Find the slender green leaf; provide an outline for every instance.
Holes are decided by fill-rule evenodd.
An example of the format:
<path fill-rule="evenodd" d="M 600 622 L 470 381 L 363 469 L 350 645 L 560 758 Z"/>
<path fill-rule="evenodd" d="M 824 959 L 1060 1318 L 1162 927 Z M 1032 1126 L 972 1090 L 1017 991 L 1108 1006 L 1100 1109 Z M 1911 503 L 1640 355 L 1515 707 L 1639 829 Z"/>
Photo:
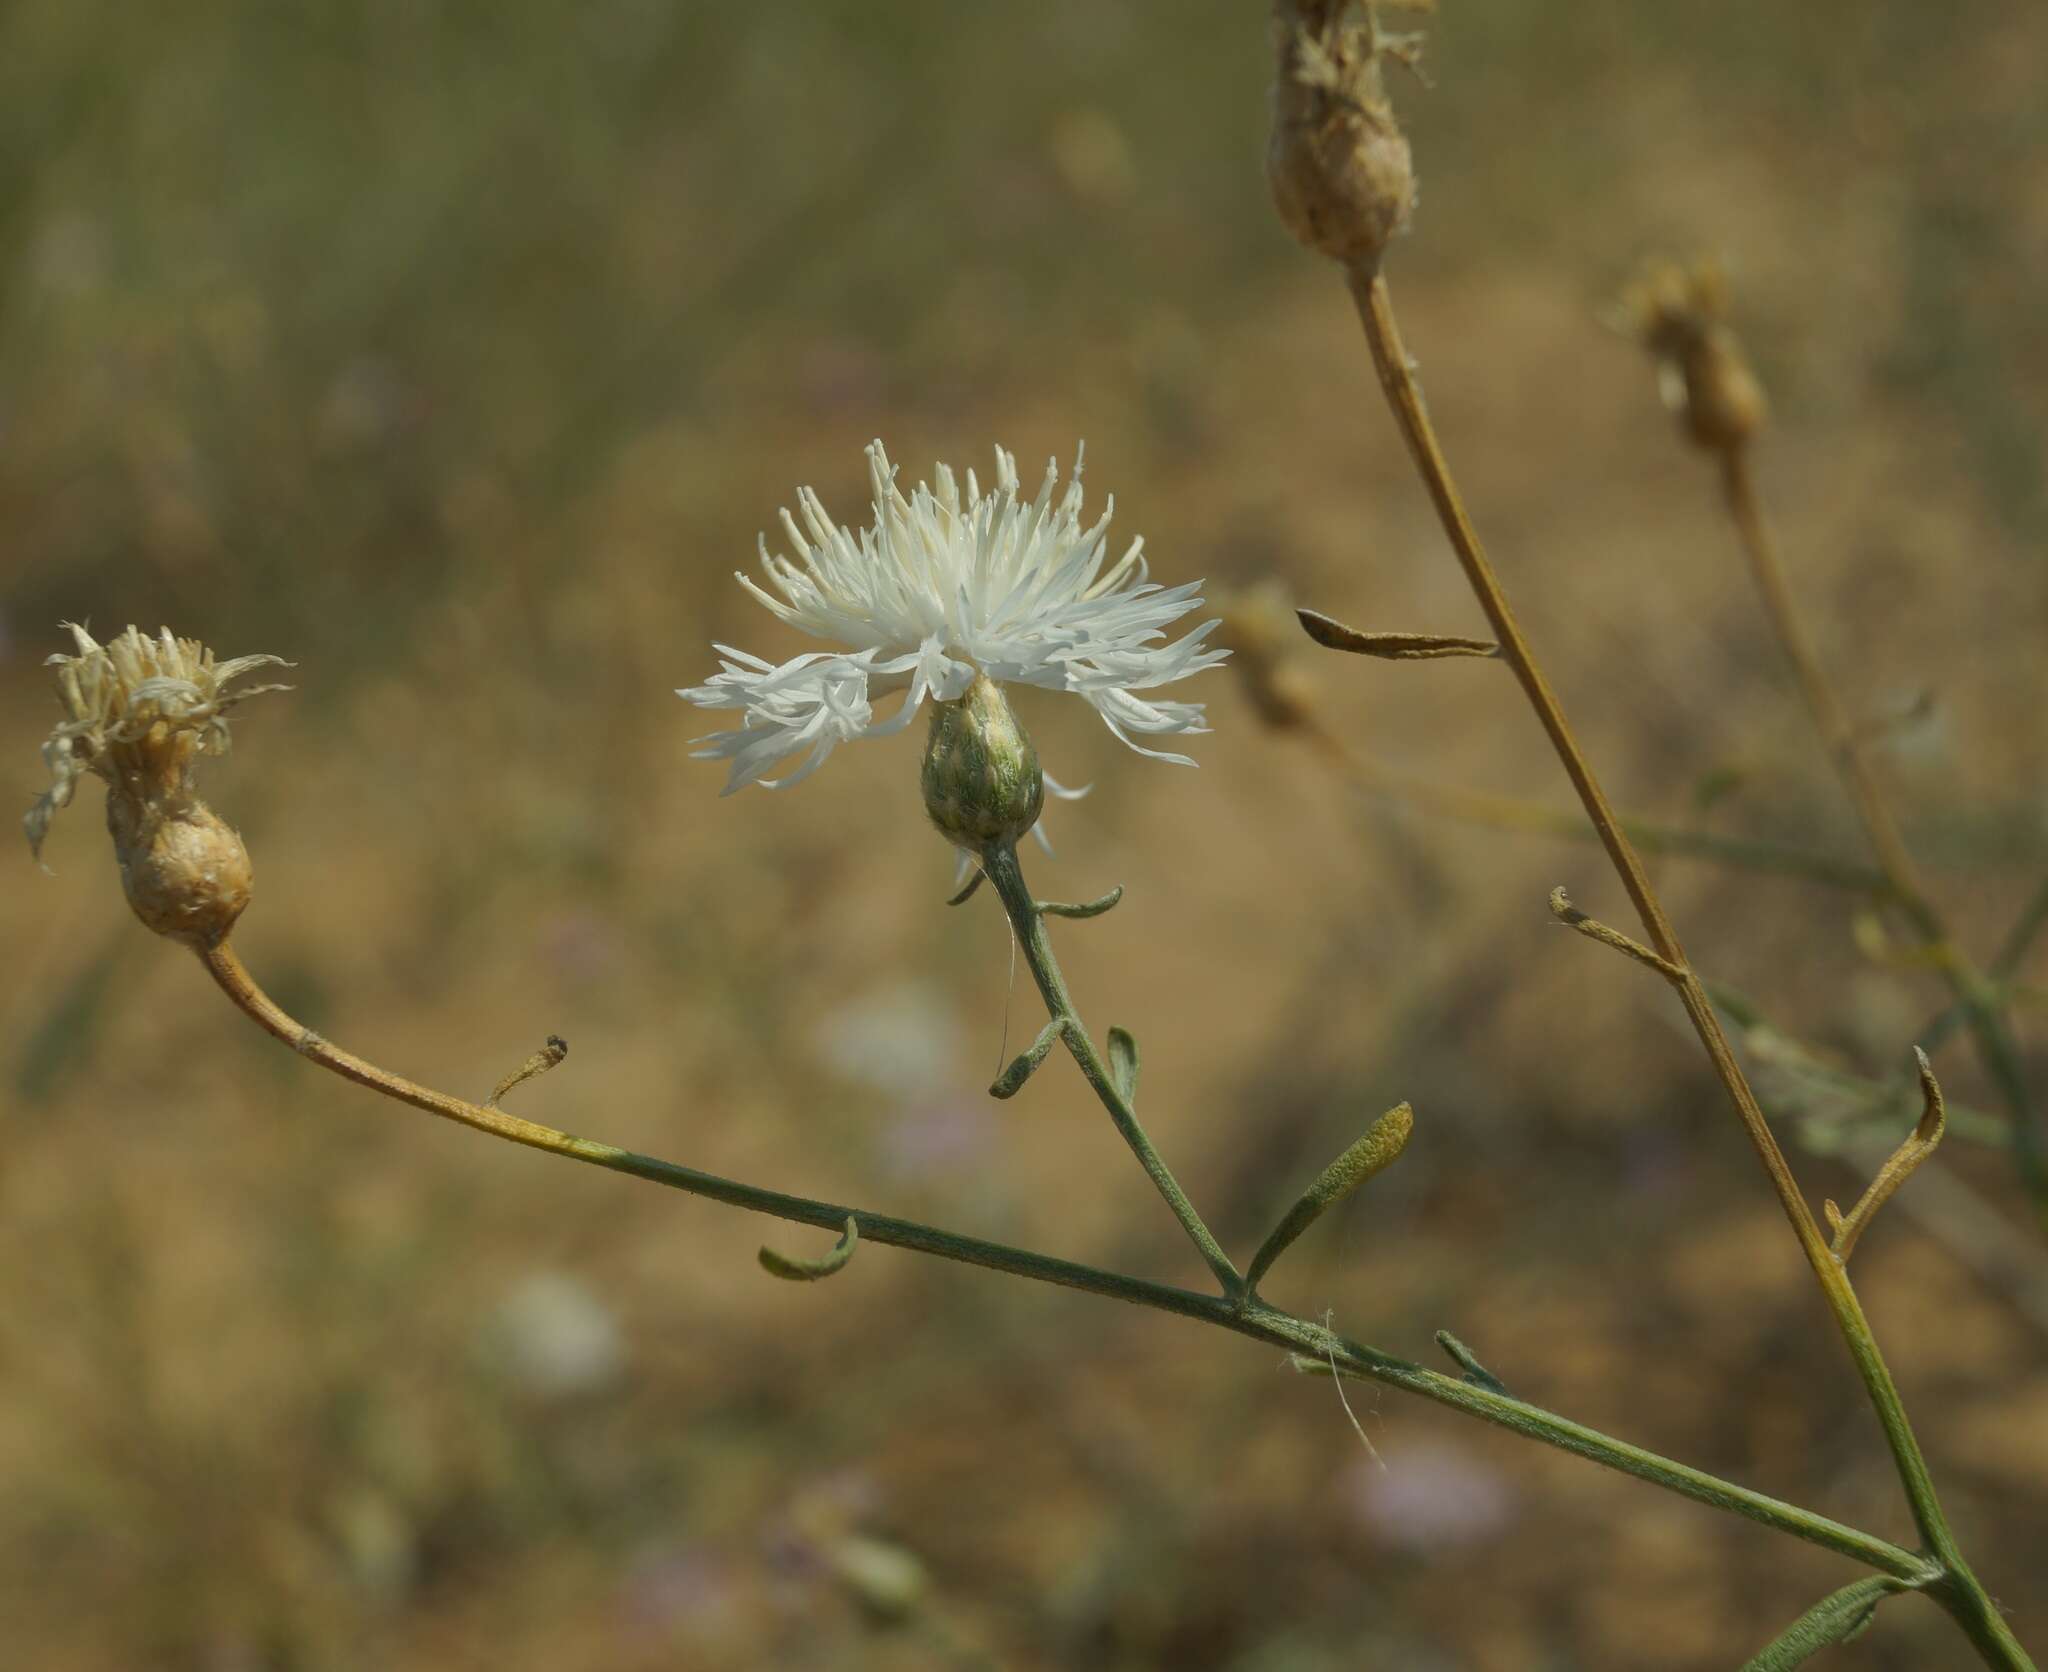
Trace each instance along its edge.
<path fill-rule="evenodd" d="M 1908 1586 L 1887 1576 L 1872 1576 L 1854 1582 L 1824 1598 L 1744 1666 L 1743 1672 L 1780 1672 L 1803 1665 L 1823 1648 L 1851 1640 L 1870 1625 L 1879 1602 Z"/>
<path fill-rule="evenodd" d="M 1254 1258 L 1246 1274 L 1247 1289 L 1253 1287 L 1273 1263 L 1321 1215 L 1395 1160 L 1404 1148 L 1413 1129 L 1413 1110 L 1405 1101 L 1382 1115 L 1371 1128 L 1324 1169 L 1278 1224 Z"/>

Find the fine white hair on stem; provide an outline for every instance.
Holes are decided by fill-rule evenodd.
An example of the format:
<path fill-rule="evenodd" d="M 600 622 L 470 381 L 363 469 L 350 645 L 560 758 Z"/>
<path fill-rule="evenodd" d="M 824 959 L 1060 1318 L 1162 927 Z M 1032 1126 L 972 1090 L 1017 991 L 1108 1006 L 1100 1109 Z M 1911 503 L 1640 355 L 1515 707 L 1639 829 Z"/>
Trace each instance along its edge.
<path fill-rule="evenodd" d="M 1325 1331 L 1333 1336 L 1325 1344 L 1332 1379 L 1336 1387 L 1344 1413 L 1373 1463 L 1382 1470 L 1386 1471 L 1386 1464 L 1366 1433 L 1351 1405 L 1344 1387 L 1344 1380 L 1336 1361 L 1332 1326 L 1334 1313 L 1326 1310 L 1323 1320 Z"/>
<path fill-rule="evenodd" d="M 818 496 L 806 487 L 780 521 L 792 557 L 760 545 L 762 580 L 739 574 L 740 583 L 779 620 L 842 649 L 802 654 L 780 665 L 720 644 L 721 672 L 677 693 L 700 707 L 741 711 L 740 727 L 699 738 L 698 756 L 731 761 L 726 794 L 752 783 L 785 788 L 813 772 L 840 742 L 906 728 L 924 701 L 957 701 L 980 672 L 994 681 L 1075 693 L 1089 703 L 1118 738 L 1141 755 L 1191 765 L 1188 756 L 1146 746 L 1137 739 L 1205 732 L 1203 705 L 1139 696 L 1220 663 L 1228 652 L 1207 644 L 1214 620 L 1169 643 L 1165 629 L 1200 606 L 1199 581 L 1169 587 L 1150 581 L 1140 539 L 1112 560 L 1107 535 L 1114 500 L 1092 524 L 1082 524 L 1081 452 L 1063 493 L 1052 461 L 1034 499 L 1024 499 L 1013 456 L 998 447 L 995 482 L 987 492 L 970 469 L 962 485 L 945 465 L 906 496 L 880 441 L 867 448 L 873 521 L 859 533 L 832 520 Z M 873 698 L 900 689 L 905 693 L 896 711 L 878 720 Z M 767 775 L 794 758 L 796 767 L 778 778 Z"/>

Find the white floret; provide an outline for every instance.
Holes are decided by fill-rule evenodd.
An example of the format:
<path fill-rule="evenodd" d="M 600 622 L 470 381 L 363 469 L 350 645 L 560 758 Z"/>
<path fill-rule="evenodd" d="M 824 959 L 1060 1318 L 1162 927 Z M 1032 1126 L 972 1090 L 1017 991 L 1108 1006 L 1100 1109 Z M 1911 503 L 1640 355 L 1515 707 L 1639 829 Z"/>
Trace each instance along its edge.
<path fill-rule="evenodd" d="M 873 525 L 859 533 L 834 523 L 815 493 L 806 488 L 781 523 L 795 559 L 760 548 L 766 586 L 742 573 L 740 582 L 778 618 L 806 634 L 844 646 L 842 651 L 808 653 L 778 665 L 721 645 L 722 672 L 678 694 L 703 707 L 741 709 L 741 728 L 700 737 L 698 755 L 733 762 L 724 794 L 752 783 L 784 788 L 813 772 L 841 741 L 902 730 L 925 700 L 956 701 L 980 671 L 996 681 L 1075 693 L 1091 704 L 1116 736 L 1140 754 L 1191 765 L 1186 755 L 1143 747 L 1135 739 L 1206 731 L 1202 704 L 1144 701 L 1132 693 L 1171 683 L 1220 663 L 1228 652 L 1206 645 L 1213 620 L 1171 644 L 1165 630 L 1200 605 L 1199 582 L 1166 588 L 1150 581 L 1137 539 L 1111 564 L 1106 537 L 1114 501 L 1093 525 L 1081 526 L 1081 458 L 1056 505 L 1057 467 L 1051 462 L 1035 499 L 1023 501 L 1013 457 L 998 448 L 996 486 L 986 495 L 970 470 L 964 499 L 952 471 L 939 466 L 936 491 L 922 483 L 906 498 L 879 440 L 867 449 L 874 506 Z M 901 688 L 907 693 L 893 715 L 876 720 L 872 697 Z M 765 775 L 796 755 L 803 764 L 782 778 Z"/>

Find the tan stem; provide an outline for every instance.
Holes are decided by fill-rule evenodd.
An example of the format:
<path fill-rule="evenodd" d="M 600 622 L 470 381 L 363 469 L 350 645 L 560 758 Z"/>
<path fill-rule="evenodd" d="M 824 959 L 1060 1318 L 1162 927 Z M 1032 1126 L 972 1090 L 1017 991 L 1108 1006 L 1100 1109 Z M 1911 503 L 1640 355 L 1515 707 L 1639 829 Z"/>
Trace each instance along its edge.
<path fill-rule="evenodd" d="M 1681 972 L 1672 984 L 1762 1165 L 1840 1329 L 1880 1421 L 1921 1535 L 1945 1566 L 1962 1566 L 1903 1405 L 1854 1291 L 1802 1194 L 1696 974 L 1625 830 L 1613 810 L 1510 608 L 1463 504 L 1430 420 L 1400 332 L 1384 274 L 1353 269 L 1347 276 L 1384 393 L 1465 576 L 1508 662 L 1587 812 L 1657 954 Z"/>

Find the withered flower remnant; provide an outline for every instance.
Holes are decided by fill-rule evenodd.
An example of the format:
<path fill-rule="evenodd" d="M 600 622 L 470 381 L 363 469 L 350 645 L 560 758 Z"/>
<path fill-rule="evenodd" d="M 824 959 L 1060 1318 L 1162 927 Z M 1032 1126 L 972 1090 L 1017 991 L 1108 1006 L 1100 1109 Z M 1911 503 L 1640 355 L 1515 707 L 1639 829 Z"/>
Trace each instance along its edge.
<path fill-rule="evenodd" d="M 274 655 L 252 655 L 221 661 L 199 641 L 174 637 L 166 627 L 153 639 L 132 625 L 103 646 L 82 626 L 69 623 L 77 654 L 49 656 L 65 716 L 52 730 L 41 751 L 53 783 L 23 819 L 31 851 L 38 858 L 55 814 L 70 803 L 81 778 L 94 774 L 106 782 L 108 827 L 131 908 L 152 931 L 203 946 L 216 944 L 232 926 L 250 897 L 250 865 L 240 838 L 194 793 L 193 774 L 197 758 L 228 751 L 228 712 L 246 698 L 286 687 L 274 684 L 230 691 L 231 682 L 258 667 L 287 664 Z"/>
<path fill-rule="evenodd" d="M 1385 91 L 1382 65 L 1390 58 L 1414 67 L 1421 53 L 1419 35 L 1386 31 L 1371 0 L 1353 22 L 1351 0 L 1275 0 L 1272 30 L 1275 59 L 1272 122 L 1266 160 L 1269 186 L 1281 220 L 1305 246 L 1363 274 L 1377 271 L 1389 240 L 1408 226 L 1417 195 L 1411 152 Z M 1427 0 L 1380 0 L 1405 10 L 1428 11 Z"/>

